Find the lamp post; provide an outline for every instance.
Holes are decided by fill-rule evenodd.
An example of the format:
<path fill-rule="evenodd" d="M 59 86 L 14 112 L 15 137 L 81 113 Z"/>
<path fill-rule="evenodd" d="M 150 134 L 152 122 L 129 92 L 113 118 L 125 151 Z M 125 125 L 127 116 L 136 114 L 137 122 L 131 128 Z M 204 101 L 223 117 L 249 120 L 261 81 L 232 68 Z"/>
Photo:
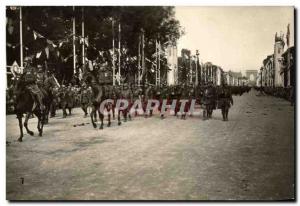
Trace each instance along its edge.
<path fill-rule="evenodd" d="M 198 64 L 199 52 L 200 51 L 196 50 L 196 75 L 195 84 L 197 87 L 198 83 Z"/>
<path fill-rule="evenodd" d="M 260 72 L 261 70 L 260 74 L 261 76 L 260 80 L 261 80 L 260 84 L 261 92 L 262 90 L 262 77 L 263 67 L 261 67 Z"/>

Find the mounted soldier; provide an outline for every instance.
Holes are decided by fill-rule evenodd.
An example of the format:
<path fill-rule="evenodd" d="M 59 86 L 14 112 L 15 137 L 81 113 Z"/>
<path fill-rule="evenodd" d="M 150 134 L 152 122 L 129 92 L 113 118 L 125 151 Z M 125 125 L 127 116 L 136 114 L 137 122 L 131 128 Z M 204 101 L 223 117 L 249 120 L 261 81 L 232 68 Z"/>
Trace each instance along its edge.
<path fill-rule="evenodd" d="M 28 57 L 27 56 L 24 60 L 24 69 L 23 74 L 21 77 L 24 81 L 25 86 L 32 96 L 36 104 L 34 105 L 39 105 L 42 112 L 43 111 L 45 110 L 45 106 L 43 102 L 43 94 L 37 84 L 37 77 L 36 68 L 35 68 L 31 66 L 32 59 Z"/>

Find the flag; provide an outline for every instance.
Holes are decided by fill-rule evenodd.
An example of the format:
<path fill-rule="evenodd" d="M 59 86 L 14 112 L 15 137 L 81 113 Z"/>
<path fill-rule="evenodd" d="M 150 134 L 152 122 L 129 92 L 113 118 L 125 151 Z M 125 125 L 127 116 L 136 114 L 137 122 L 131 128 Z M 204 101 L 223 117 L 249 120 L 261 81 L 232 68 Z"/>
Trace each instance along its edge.
<path fill-rule="evenodd" d="M 37 53 L 36 56 L 37 59 L 41 56 L 42 52 L 43 51 L 41 51 Z"/>
<path fill-rule="evenodd" d="M 286 36 L 287 46 L 289 49 L 290 41 L 290 24 L 288 24 L 287 27 L 287 32 Z"/>
<path fill-rule="evenodd" d="M 36 40 L 38 38 L 45 38 L 45 37 L 38 33 L 39 32 L 33 31 L 34 39 Z"/>
<path fill-rule="evenodd" d="M 84 39 L 86 46 L 90 46 L 89 45 L 88 37 L 84 38 Z"/>
<path fill-rule="evenodd" d="M 37 35 L 35 31 L 33 31 L 33 35 L 35 40 L 37 39 Z"/>
<path fill-rule="evenodd" d="M 47 47 L 45 48 L 45 52 L 46 54 L 48 60 L 49 58 L 49 47 Z"/>
<path fill-rule="evenodd" d="M 54 43 L 53 41 L 46 39 L 48 40 L 46 40 L 48 44 L 52 45 L 54 48 L 57 47 Z"/>
<path fill-rule="evenodd" d="M 89 59 L 88 64 L 90 71 L 93 71 L 93 65 L 91 59 L 90 61 Z"/>

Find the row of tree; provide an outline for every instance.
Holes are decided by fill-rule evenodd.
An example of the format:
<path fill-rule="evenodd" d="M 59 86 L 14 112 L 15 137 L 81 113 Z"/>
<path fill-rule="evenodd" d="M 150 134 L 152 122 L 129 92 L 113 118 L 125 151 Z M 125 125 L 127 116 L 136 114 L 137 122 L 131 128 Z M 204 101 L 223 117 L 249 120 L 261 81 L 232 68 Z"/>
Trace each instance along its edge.
<path fill-rule="evenodd" d="M 73 17 L 75 17 L 75 22 L 76 38 L 75 42 L 76 48 L 76 59 L 77 71 L 83 67 L 81 59 L 82 59 L 81 43 L 86 45 L 86 58 L 94 62 L 98 65 L 106 64 L 109 69 L 112 69 L 112 43 L 113 37 L 118 43 L 119 37 L 121 44 L 121 58 L 120 63 L 121 75 L 125 77 L 133 77 L 138 71 L 139 39 L 142 30 L 144 29 L 145 57 L 155 63 L 156 41 L 163 43 L 170 41 L 176 41 L 183 33 L 178 20 L 175 19 L 175 14 L 174 7 L 154 7 L 150 6 L 122 7 L 113 6 L 91 7 L 41 7 L 31 6 L 29 7 L 22 7 L 23 39 L 23 44 L 24 56 L 34 56 L 34 64 L 45 64 L 48 69 L 52 69 L 55 73 L 59 81 L 70 81 L 74 77 L 73 60 Z M 20 35 L 19 8 L 11 7 L 7 7 L 7 28 L 6 32 L 7 44 L 7 65 L 11 65 L 16 60 L 20 63 Z M 146 60 L 145 65 L 149 82 L 155 82 L 155 75 L 151 69 L 153 64 Z M 166 58 L 162 58 L 161 63 L 161 76 L 165 76 L 168 68 Z M 81 36 L 83 20 L 84 22 L 84 34 L 85 39 Z M 115 60 L 115 66 L 118 68 L 119 61 Z M 121 27 L 120 36 L 118 27 L 119 23 Z"/>

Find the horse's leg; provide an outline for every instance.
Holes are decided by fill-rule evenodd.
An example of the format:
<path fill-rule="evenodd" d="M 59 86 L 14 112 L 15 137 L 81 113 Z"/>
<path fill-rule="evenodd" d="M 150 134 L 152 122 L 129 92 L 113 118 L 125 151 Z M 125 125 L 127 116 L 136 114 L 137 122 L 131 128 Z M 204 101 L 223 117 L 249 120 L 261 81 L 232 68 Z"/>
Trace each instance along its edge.
<path fill-rule="evenodd" d="M 131 115 L 130 110 L 131 109 L 127 110 L 128 117 L 130 121 L 132 120 L 132 116 Z"/>
<path fill-rule="evenodd" d="M 110 113 L 111 108 L 109 104 L 107 107 L 108 119 L 108 125 L 106 126 L 110 127 L 111 125 L 111 111 Z"/>
<path fill-rule="evenodd" d="M 97 111 L 94 112 L 94 118 L 96 122 L 97 120 Z"/>
<path fill-rule="evenodd" d="M 222 113 L 223 121 L 227 120 L 226 119 L 225 111 L 225 107 L 223 105 L 222 109 Z"/>
<path fill-rule="evenodd" d="M 18 139 L 19 142 L 22 142 L 23 134 L 23 129 L 22 118 L 22 114 L 17 114 L 17 116 L 19 123 L 20 133 L 20 137 Z"/>
<path fill-rule="evenodd" d="M 120 115 L 121 111 L 118 109 L 117 113 L 118 111 L 118 118 L 117 116 L 118 120 L 118 125 L 121 125 L 121 120 Z"/>
<path fill-rule="evenodd" d="M 101 113 L 98 109 L 98 114 L 100 120 Z"/>
<path fill-rule="evenodd" d="M 43 132 L 43 128 L 44 122 L 45 114 L 41 113 L 36 113 L 36 115 L 38 118 L 38 123 L 37 127 L 39 132 L 39 136 L 42 137 Z"/>
<path fill-rule="evenodd" d="M 86 106 L 85 104 L 81 104 L 81 109 L 82 109 L 84 113 L 84 117 L 88 116 L 87 115 L 87 111 Z"/>
<path fill-rule="evenodd" d="M 113 118 L 115 121 L 115 104 L 113 102 L 112 106 L 112 110 Z"/>
<path fill-rule="evenodd" d="M 228 121 L 228 117 L 229 109 L 230 108 L 226 107 L 226 112 L 225 110 L 226 117 L 226 121 Z"/>
<path fill-rule="evenodd" d="M 97 126 L 95 122 L 94 123 L 94 118 L 96 111 L 95 106 L 92 106 L 92 110 L 90 114 L 92 124 L 95 129 Z"/>
<path fill-rule="evenodd" d="M 63 118 L 66 118 L 67 114 L 66 109 L 66 105 L 64 103 L 62 106 L 63 114 Z"/>
<path fill-rule="evenodd" d="M 34 135 L 34 131 L 33 133 L 32 131 L 28 129 L 28 121 L 31 114 L 29 111 L 27 114 L 26 112 L 26 114 L 24 122 L 24 126 L 28 134 L 30 134 L 32 137 Z"/>
<path fill-rule="evenodd" d="M 127 110 L 125 108 L 122 113 L 123 114 L 124 122 L 127 122 Z"/>
<path fill-rule="evenodd" d="M 104 115 L 102 112 L 98 111 L 99 115 L 99 118 L 101 122 L 99 129 L 103 129 L 103 125 Z"/>

